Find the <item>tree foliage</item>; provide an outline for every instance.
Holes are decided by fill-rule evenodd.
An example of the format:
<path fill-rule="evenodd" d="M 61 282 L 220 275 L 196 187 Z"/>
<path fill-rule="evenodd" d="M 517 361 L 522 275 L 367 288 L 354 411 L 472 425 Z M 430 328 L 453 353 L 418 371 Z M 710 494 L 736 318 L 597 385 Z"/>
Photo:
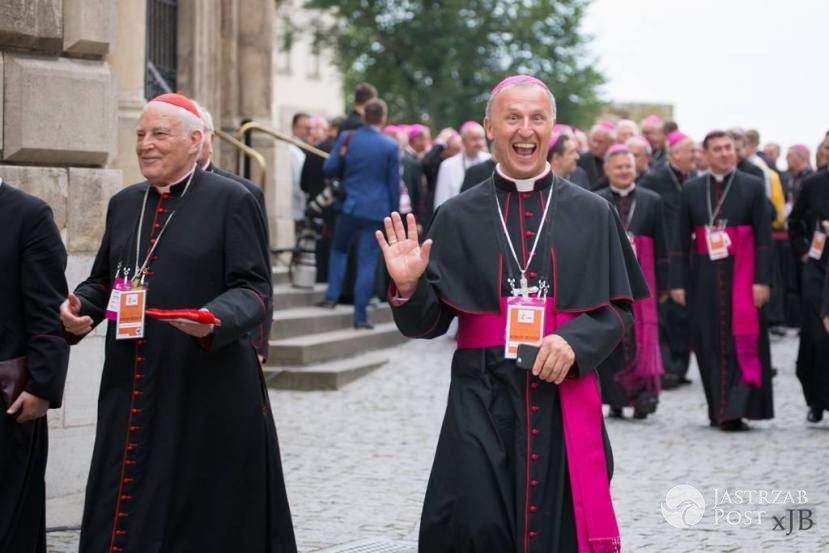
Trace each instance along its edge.
<path fill-rule="evenodd" d="M 335 23 L 322 34 L 334 47 L 335 59 L 344 73 L 348 91 L 359 81 L 368 81 L 375 85 L 389 105 L 391 119 L 395 121 L 424 121 L 435 127 L 458 124 L 465 120 L 482 120 L 489 89 L 505 75 L 521 72 L 534 75 L 548 83 L 558 100 L 558 120 L 578 125 L 589 124 L 600 106 L 597 89 L 604 81 L 585 49 L 588 38 L 580 33 L 580 22 L 590 0 L 308 0 L 305 6 L 331 13 Z"/>

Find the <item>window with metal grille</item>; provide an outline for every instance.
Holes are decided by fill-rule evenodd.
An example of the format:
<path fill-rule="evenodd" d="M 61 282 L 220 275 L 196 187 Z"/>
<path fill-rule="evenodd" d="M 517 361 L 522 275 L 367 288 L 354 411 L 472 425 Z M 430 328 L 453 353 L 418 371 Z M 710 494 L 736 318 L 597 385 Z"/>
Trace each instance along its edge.
<path fill-rule="evenodd" d="M 146 50 L 145 97 L 149 99 L 166 92 L 176 91 L 177 63 L 177 30 L 178 0 L 147 0 Z"/>

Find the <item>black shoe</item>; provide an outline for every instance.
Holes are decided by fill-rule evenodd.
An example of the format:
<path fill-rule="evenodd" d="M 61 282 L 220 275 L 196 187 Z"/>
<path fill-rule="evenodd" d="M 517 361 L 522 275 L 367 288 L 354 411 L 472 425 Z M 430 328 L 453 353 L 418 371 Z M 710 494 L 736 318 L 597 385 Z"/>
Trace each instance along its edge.
<path fill-rule="evenodd" d="M 750 428 L 741 418 L 736 420 L 728 421 L 721 423 L 720 427 L 722 431 L 729 432 L 741 432 L 750 430 Z"/>
<path fill-rule="evenodd" d="M 662 375 L 661 380 L 661 385 L 663 390 L 670 390 L 678 388 L 680 384 L 680 380 L 678 376 L 674 374 L 667 373 Z"/>
<path fill-rule="evenodd" d="M 332 300 L 323 300 L 315 304 L 316 307 L 324 308 L 329 309 L 333 309 L 337 306 L 337 302 Z"/>
<path fill-rule="evenodd" d="M 776 377 L 778 374 L 778 369 L 774 367 L 773 366 L 770 370 L 770 374 L 772 378 Z"/>
<path fill-rule="evenodd" d="M 770 334 L 779 337 L 783 337 L 787 334 L 785 329 L 781 326 L 771 326 L 769 329 Z"/>
<path fill-rule="evenodd" d="M 634 409 L 633 418 L 635 419 L 642 420 L 647 418 L 648 414 L 648 412 L 638 409 L 640 408 L 636 408 Z"/>
<path fill-rule="evenodd" d="M 611 418 L 623 419 L 624 418 L 623 409 L 619 407 L 611 407 L 608 414 L 608 417 Z"/>
<path fill-rule="evenodd" d="M 819 407 L 810 407 L 807 416 L 807 421 L 811 423 L 817 423 L 822 421 L 823 417 L 823 409 Z"/>
<path fill-rule="evenodd" d="M 688 385 L 692 383 L 692 380 L 688 378 L 683 376 L 684 377 L 679 378 L 679 385 Z"/>
<path fill-rule="evenodd" d="M 361 330 L 373 330 L 374 326 L 367 322 L 355 322 L 353 326 L 354 326 L 354 329 Z"/>

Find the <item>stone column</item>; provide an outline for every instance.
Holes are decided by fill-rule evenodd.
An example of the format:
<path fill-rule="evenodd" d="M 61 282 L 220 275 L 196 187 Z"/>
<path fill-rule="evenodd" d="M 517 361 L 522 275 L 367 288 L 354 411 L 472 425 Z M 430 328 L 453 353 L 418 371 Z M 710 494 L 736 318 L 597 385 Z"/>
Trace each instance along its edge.
<path fill-rule="evenodd" d="M 116 34 L 115 45 L 111 50 L 108 60 L 117 78 L 118 91 L 117 96 L 117 153 L 109 166 L 123 171 L 125 184 L 140 182 L 143 178 L 138 168 L 135 151 L 135 129 L 140 111 L 145 102 L 144 91 L 146 64 L 146 0 L 117 0 Z"/>
<path fill-rule="evenodd" d="M 214 125 L 221 108 L 222 86 L 222 66 L 221 23 L 222 11 L 221 0 L 180 0 L 178 6 L 178 62 L 177 87 L 185 94 L 191 97 L 209 110 L 214 117 Z"/>
<path fill-rule="evenodd" d="M 239 5 L 238 38 L 238 114 L 240 118 L 249 118 L 271 127 L 275 126 L 273 110 L 273 28 L 275 16 L 275 3 L 271 0 L 238 0 Z M 293 239 L 293 224 L 288 213 L 287 222 L 279 209 L 284 203 L 282 187 L 278 187 L 275 179 L 277 163 L 277 148 L 273 139 L 261 134 L 255 134 L 252 143 L 254 148 L 265 156 L 268 175 L 265 192 L 269 215 L 270 236 L 272 244 L 281 244 L 291 243 Z M 290 203 L 290 189 L 287 189 L 287 198 Z"/>

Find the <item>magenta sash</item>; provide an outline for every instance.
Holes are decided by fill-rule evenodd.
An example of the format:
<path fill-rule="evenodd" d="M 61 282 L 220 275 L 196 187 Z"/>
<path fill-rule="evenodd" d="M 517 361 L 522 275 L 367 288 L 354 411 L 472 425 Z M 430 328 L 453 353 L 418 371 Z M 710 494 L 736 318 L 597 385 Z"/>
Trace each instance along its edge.
<path fill-rule="evenodd" d="M 582 377 L 565 379 L 559 386 L 568 469 L 570 477 L 579 553 L 618 553 L 621 549 L 619 531 L 611 499 L 602 434 L 602 411 L 601 398 L 595 371 Z M 459 313 L 458 344 L 459 349 L 479 348 L 504 346 L 507 317 L 506 298 L 502 298 L 500 314 L 479 314 Z M 556 313 L 554 298 L 547 298 L 545 314 L 545 335 L 549 335 L 580 313 Z"/>
<path fill-rule="evenodd" d="M 660 377 L 664 372 L 659 342 L 656 297 L 658 293 L 656 282 L 654 247 L 653 239 L 647 236 L 635 235 L 634 240 L 636 254 L 646 282 L 651 293 L 647 297 L 635 300 L 633 307 L 634 319 L 634 331 L 637 349 L 634 368 L 630 373 L 624 372 L 619 374 L 620 384 L 633 386 L 638 388 L 641 382 L 645 381 L 648 389 L 658 392 L 660 387 Z"/>
<path fill-rule="evenodd" d="M 743 382 L 748 386 L 761 387 L 761 365 L 759 355 L 759 310 L 754 306 L 753 291 L 755 258 L 753 228 L 747 225 L 729 226 L 725 229 L 731 241 L 728 252 L 734 259 L 732 283 L 732 330 L 736 355 Z M 705 227 L 695 227 L 694 234 L 697 254 L 708 254 Z"/>

